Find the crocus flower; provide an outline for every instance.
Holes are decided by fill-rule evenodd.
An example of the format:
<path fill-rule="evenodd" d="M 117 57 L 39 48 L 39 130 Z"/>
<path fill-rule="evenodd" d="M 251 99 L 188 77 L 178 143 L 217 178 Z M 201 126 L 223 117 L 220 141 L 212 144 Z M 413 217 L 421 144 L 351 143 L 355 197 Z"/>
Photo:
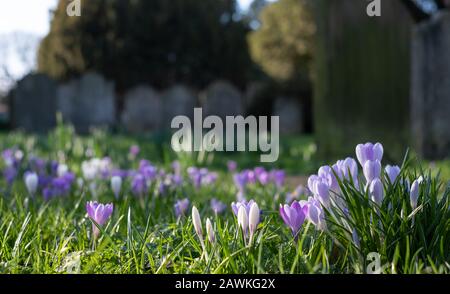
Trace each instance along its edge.
<path fill-rule="evenodd" d="M 265 170 L 265 169 L 261 167 L 257 167 L 256 169 L 255 167 L 255 174 L 259 182 L 263 185 L 267 185 L 269 182 L 271 178 L 271 177 L 270 173 Z"/>
<path fill-rule="evenodd" d="M 177 218 L 179 218 L 185 214 L 189 207 L 190 202 L 188 198 L 183 198 L 185 199 L 179 200 L 174 204 L 174 206 L 175 214 Z"/>
<path fill-rule="evenodd" d="M 119 196 L 122 184 L 122 178 L 119 176 L 115 176 L 111 177 L 111 188 L 116 198 L 116 199 L 120 197 Z"/>
<path fill-rule="evenodd" d="M 273 179 L 273 180 L 275 184 L 278 188 L 281 188 L 284 184 L 285 178 L 285 174 L 284 170 L 274 170 L 271 172 Z"/>
<path fill-rule="evenodd" d="M 173 161 L 171 165 L 172 168 L 175 175 L 180 175 L 181 173 L 181 165 L 179 161 Z"/>
<path fill-rule="evenodd" d="M 383 184 L 382 183 L 380 179 L 376 178 L 370 184 L 369 189 L 369 193 L 373 202 L 380 206 L 382 203 L 384 196 Z"/>
<path fill-rule="evenodd" d="M 330 200 L 330 195 L 329 186 L 327 181 L 325 178 L 316 176 L 315 174 L 308 179 L 308 186 L 311 192 L 313 193 L 314 197 L 320 201 L 320 203 L 326 207 L 329 207 L 331 203 Z"/>
<path fill-rule="evenodd" d="M 235 174 L 234 173 L 233 179 L 235 184 L 239 191 L 243 191 L 245 188 L 248 182 L 248 180 L 247 173 L 243 171 L 243 172 Z"/>
<path fill-rule="evenodd" d="M 237 163 L 234 161 L 231 160 L 227 162 L 227 167 L 229 172 L 232 172 L 236 171 L 237 167 Z"/>
<path fill-rule="evenodd" d="M 377 161 L 381 162 L 383 155 L 383 146 L 379 143 L 374 144 L 370 143 L 365 143 L 367 144 L 358 144 L 356 147 L 356 152 L 357 158 L 363 168 L 365 165 L 366 161 L 374 161 L 379 160 Z"/>
<path fill-rule="evenodd" d="M 379 160 L 373 160 L 375 161 L 369 160 L 368 160 L 364 162 L 363 172 L 367 182 L 368 183 L 372 182 L 375 178 L 380 178 L 381 170 L 381 164 Z"/>
<path fill-rule="evenodd" d="M 32 196 L 34 195 L 37 189 L 38 185 L 38 177 L 36 173 L 29 173 L 25 174 L 25 184 L 29 194 Z"/>
<path fill-rule="evenodd" d="M 206 230 L 209 242 L 212 244 L 216 243 L 215 242 L 215 234 L 212 223 L 211 222 L 209 218 L 207 218 L 206 221 Z"/>
<path fill-rule="evenodd" d="M 147 189 L 148 189 L 146 180 L 142 174 L 141 176 L 140 172 L 133 177 L 131 187 L 133 194 L 136 196 L 142 197 L 147 193 Z"/>
<path fill-rule="evenodd" d="M 244 206 L 240 206 L 238 212 L 238 217 L 237 215 L 238 223 L 238 224 L 241 228 L 245 237 L 247 235 L 248 223 L 249 219 L 248 218 L 248 213 L 245 207 Z"/>
<path fill-rule="evenodd" d="M 237 202 L 232 202 L 231 206 L 232 208 L 232 210 L 235 216 L 238 217 L 238 214 L 240 207 L 244 207 L 247 213 L 247 215 L 249 214 L 251 206 L 254 202 L 254 200 L 251 200 L 248 202 L 244 200 L 243 201 Z"/>
<path fill-rule="evenodd" d="M 311 197 L 310 196 L 307 203 L 308 207 L 308 212 L 307 217 L 309 221 L 313 223 L 316 227 L 316 228 L 320 230 L 324 230 L 326 226 L 325 219 L 324 211 L 322 207 L 321 206 L 320 202 L 315 199 Z"/>
<path fill-rule="evenodd" d="M 132 145 L 129 150 L 129 153 L 132 159 L 136 158 L 140 151 L 140 150 L 139 146 L 135 145 Z"/>
<path fill-rule="evenodd" d="M 352 179 L 352 180 L 356 187 L 358 184 L 358 166 L 356 162 L 353 158 L 347 157 L 349 158 L 347 158 L 343 160 L 338 160 L 334 166 L 332 167 L 335 172 L 340 179 L 340 180 L 344 180 L 344 179 L 348 180 Z M 338 190 L 338 185 L 337 181 L 333 182 L 332 189 Z"/>
<path fill-rule="evenodd" d="M 396 166 L 387 165 L 385 168 L 385 172 L 391 183 L 393 184 L 400 173 L 401 170 L 400 167 Z"/>
<path fill-rule="evenodd" d="M 250 231 L 249 245 L 253 244 L 252 243 L 253 237 L 256 231 L 258 225 L 260 221 L 260 210 L 256 202 L 255 202 L 251 205 L 248 217 L 249 233 Z"/>
<path fill-rule="evenodd" d="M 410 202 L 412 209 L 416 209 L 417 208 L 419 193 L 419 187 L 420 185 L 419 180 L 415 180 L 412 184 L 410 190 Z"/>
<path fill-rule="evenodd" d="M 113 211 L 113 205 L 112 203 L 108 204 L 101 204 L 95 201 L 89 201 L 86 205 L 86 210 L 88 214 L 89 217 L 96 223 L 101 226 L 105 224 L 106 222 L 110 217 Z M 99 232 L 99 230 L 95 224 L 93 224 L 93 232 L 94 238 L 98 236 Z"/>
<path fill-rule="evenodd" d="M 138 170 L 141 175 L 147 180 L 145 181 L 150 181 L 156 178 L 157 174 L 157 168 L 153 165 L 147 160 L 144 159 L 139 162 L 139 166 Z"/>
<path fill-rule="evenodd" d="M 280 203 L 280 215 L 286 225 L 290 228 L 292 233 L 294 237 L 296 237 L 305 219 L 308 212 L 308 205 L 301 205 L 298 201 L 294 201 L 290 206 L 286 204 L 282 206 Z"/>
<path fill-rule="evenodd" d="M 200 241 L 203 245 L 203 234 L 202 225 L 199 213 L 197 208 L 195 207 L 197 206 L 193 206 L 192 209 L 192 220 L 194 228 L 195 231 L 200 240 Z"/>
<path fill-rule="evenodd" d="M 210 205 L 215 214 L 219 214 L 223 212 L 226 208 L 227 207 L 226 204 L 214 198 L 210 200 Z"/>

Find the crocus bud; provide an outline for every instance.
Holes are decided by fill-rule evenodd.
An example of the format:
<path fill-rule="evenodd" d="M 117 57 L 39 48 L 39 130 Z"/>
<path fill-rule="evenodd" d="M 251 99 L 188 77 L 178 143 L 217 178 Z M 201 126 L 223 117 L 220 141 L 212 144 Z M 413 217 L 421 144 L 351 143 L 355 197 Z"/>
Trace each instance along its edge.
<path fill-rule="evenodd" d="M 373 201 L 378 205 L 380 206 L 384 197 L 383 183 L 377 178 L 370 183 L 369 191 L 372 201 Z"/>
<path fill-rule="evenodd" d="M 90 218 L 95 221 L 98 225 L 102 226 L 109 219 L 112 214 L 113 210 L 113 205 L 112 203 L 108 204 L 102 204 L 95 201 L 90 201 L 86 203 L 86 210 Z M 95 239 L 99 235 L 99 230 L 95 224 L 92 224 L 93 228 L 93 234 Z"/>
<path fill-rule="evenodd" d="M 203 236 L 202 225 L 200 217 L 198 210 L 195 206 L 193 206 L 192 211 L 192 219 L 195 231 L 196 231 L 196 233 L 201 240 L 203 240 Z"/>
<path fill-rule="evenodd" d="M 379 178 L 380 177 L 381 169 L 381 164 L 379 160 L 375 160 L 373 161 L 371 160 L 367 160 L 364 165 L 363 168 L 363 172 L 367 182 L 368 183 L 372 182 L 375 178 Z"/>
<path fill-rule="evenodd" d="M 119 176 L 113 176 L 111 179 L 111 188 L 116 198 L 119 198 L 119 196 L 121 188 L 122 182 L 122 178 Z"/>
<path fill-rule="evenodd" d="M 365 165 L 366 161 L 373 161 L 377 160 L 381 162 L 383 155 L 383 146 L 379 143 L 374 144 L 370 143 L 365 143 L 367 144 L 358 144 L 356 147 L 356 152 L 357 158 L 363 168 Z"/>
<path fill-rule="evenodd" d="M 25 181 L 26 187 L 30 195 L 34 195 L 37 189 L 38 185 L 38 177 L 36 173 L 30 173 L 25 176 Z"/>
<path fill-rule="evenodd" d="M 255 232 L 258 225 L 260 221 L 260 211 L 258 206 L 257 203 L 253 203 L 250 208 L 249 217 L 249 226 L 250 236 L 253 236 L 254 232 Z"/>
<path fill-rule="evenodd" d="M 215 242 L 215 235 L 213 227 L 211 222 L 209 218 L 207 218 L 206 221 L 206 230 L 208 237 L 209 242 L 212 244 L 216 243 Z"/>
<path fill-rule="evenodd" d="M 388 165 L 385 168 L 385 172 L 391 183 L 393 184 L 400 173 L 401 170 L 400 169 L 398 166 L 394 166 Z"/>
<path fill-rule="evenodd" d="M 317 181 L 315 187 L 315 192 L 319 199 L 321 203 L 324 207 L 330 207 L 330 200 L 329 189 L 328 185 L 321 181 Z"/>
<path fill-rule="evenodd" d="M 414 210 L 417 206 L 419 194 L 419 180 L 415 180 L 412 184 L 410 190 L 410 200 L 411 206 Z"/>
<path fill-rule="evenodd" d="M 238 223 L 242 230 L 245 236 L 247 234 L 248 220 L 248 215 L 246 210 L 244 206 L 240 206 L 238 212 Z"/>

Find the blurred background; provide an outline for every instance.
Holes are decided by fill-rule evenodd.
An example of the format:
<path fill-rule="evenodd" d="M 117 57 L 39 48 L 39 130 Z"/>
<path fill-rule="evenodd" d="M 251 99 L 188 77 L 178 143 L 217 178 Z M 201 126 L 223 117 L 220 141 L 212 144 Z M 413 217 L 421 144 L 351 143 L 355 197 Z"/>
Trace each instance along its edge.
<path fill-rule="evenodd" d="M 400 163 L 407 149 L 434 166 L 450 169 L 450 4 L 448 0 L 381 0 L 381 16 L 369 17 L 365 9 L 373 1 L 357 0 L 91 0 L 80 0 L 81 16 L 67 16 L 67 8 L 74 0 L 0 0 L 0 120 L 4 135 L 12 132 L 45 133 L 56 128 L 58 112 L 62 121 L 73 126 L 78 134 L 87 134 L 95 128 L 105 128 L 115 136 L 125 135 L 164 141 L 168 137 L 171 119 L 178 114 L 193 116 L 193 107 L 203 107 L 204 115 L 280 115 L 282 155 L 278 164 L 301 172 L 307 172 L 321 162 L 354 154 L 354 146 L 359 142 L 378 141 L 384 143 L 386 160 Z M 314 164 L 304 163 L 314 157 Z"/>

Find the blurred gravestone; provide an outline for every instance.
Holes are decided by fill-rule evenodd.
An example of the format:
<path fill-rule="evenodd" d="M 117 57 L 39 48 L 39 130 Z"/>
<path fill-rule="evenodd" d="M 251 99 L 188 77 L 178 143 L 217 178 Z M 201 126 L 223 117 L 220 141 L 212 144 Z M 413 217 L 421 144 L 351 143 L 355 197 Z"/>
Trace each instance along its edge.
<path fill-rule="evenodd" d="M 273 115 L 279 116 L 279 123 L 280 133 L 285 134 L 297 134 L 303 131 L 303 123 L 302 106 L 300 102 L 296 99 L 283 97 L 279 97 L 275 102 L 274 107 L 274 111 Z"/>
<path fill-rule="evenodd" d="M 424 23 L 419 24 L 414 30 L 413 38 L 412 69 L 411 118 L 413 137 L 414 143 L 416 148 L 421 155 L 429 159 L 436 159 L 443 158 L 450 155 L 450 12 L 442 12 L 437 14 L 432 18 Z"/>
<path fill-rule="evenodd" d="M 204 98 L 205 100 L 203 106 L 204 116 L 215 115 L 220 116 L 224 121 L 226 116 L 235 116 L 244 114 L 242 96 L 238 89 L 229 83 L 224 81 L 216 81 L 209 86 L 206 90 Z"/>
<path fill-rule="evenodd" d="M 127 131 L 134 133 L 157 130 L 162 127 L 163 113 L 163 106 L 161 97 L 157 92 L 150 87 L 146 86 L 139 86 L 126 93 L 125 98 L 125 104 L 121 119 L 124 126 Z"/>
<path fill-rule="evenodd" d="M 171 122 L 174 117 L 178 115 L 183 115 L 189 117 L 192 121 L 193 117 L 193 111 L 196 106 L 197 102 L 197 98 L 192 91 L 188 88 L 184 86 L 179 85 L 175 85 L 167 90 L 163 95 L 164 113 L 163 124 L 163 128 L 167 129 L 171 129 Z"/>
<path fill-rule="evenodd" d="M 368 1 L 354 0 L 314 0 L 317 17 L 317 47 L 315 52 L 314 115 L 314 128 L 318 145 L 318 152 L 324 158 L 336 158 L 353 154 L 357 143 L 369 141 L 379 141 L 385 145 L 385 159 L 400 161 L 409 145 L 409 135 L 410 47 L 412 20 L 407 10 L 401 1 L 384 1 L 381 6 L 381 17 L 368 17 L 366 13 Z"/>
<path fill-rule="evenodd" d="M 12 93 L 11 110 L 11 118 L 13 127 L 22 129 L 29 132 L 44 132 L 52 128 L 56 125 L 56 83 L 45 74 L 29 74 L 20 81 L 18 83 Z"/>
<path fill-rule="evenodd" d="M 58 90 L 58 108 L 61 112 L 64 120 L 73 124 L 78 132 L 87 133 L 91 127 L 109 127 L 115 123 L 116 107 L 114 83 L 106 80 L 101 76 L 95 73 L 87 73 L 77 80 L 73 80 L 66 84 L 60 86 Z"/>

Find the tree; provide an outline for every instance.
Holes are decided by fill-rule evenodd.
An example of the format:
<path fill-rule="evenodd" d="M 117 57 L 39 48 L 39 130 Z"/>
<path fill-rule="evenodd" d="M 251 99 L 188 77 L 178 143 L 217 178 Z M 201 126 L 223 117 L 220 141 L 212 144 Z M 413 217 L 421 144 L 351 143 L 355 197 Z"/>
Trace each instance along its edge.
<path fill-rule="evenodd" d="M 260 18 L 261 22 L 261 26 L 255 31 L 250 34 L 249 39 L 250 52 L 253 59 L 267 74 L 278 82 L 289 87 L 293 85 L 296 89 L 308 87 L 309 81 L 309 70 L 313 56 L 314 46 L 314 38 L 316 30 L 313 16 L 311 12 L 308 0 L 280 0 L 267 6 L 262 10 Z"/>
<path fill-rule="evenodd" d="M 219 78 L 229 79 L 240 87 L 245 84 L 251 62 L 247 47 L 246 38 L 248 27 L 246 22 L 237 18 L 237 6 L 235 0 L 137 0 L 133 1 L 123 0 L 95 0 L 83 1 L 81 5 L 81 17 L 67 17 L 66 12 L 67 1 L 60 0 L 51 23 L 51 30 L 40 46 L 38 63 L 40 71 L 47 73 L 56 78 L 64 80 L 78 75 L 88 70 L 95 70 L 116 81 L 118 90 L 126 89 L 138 83 L 148 83 L 160 87 L 166 87 L 176 82 L 183 82 L 195 86 L 202 87 L 213 80 Z"/>

